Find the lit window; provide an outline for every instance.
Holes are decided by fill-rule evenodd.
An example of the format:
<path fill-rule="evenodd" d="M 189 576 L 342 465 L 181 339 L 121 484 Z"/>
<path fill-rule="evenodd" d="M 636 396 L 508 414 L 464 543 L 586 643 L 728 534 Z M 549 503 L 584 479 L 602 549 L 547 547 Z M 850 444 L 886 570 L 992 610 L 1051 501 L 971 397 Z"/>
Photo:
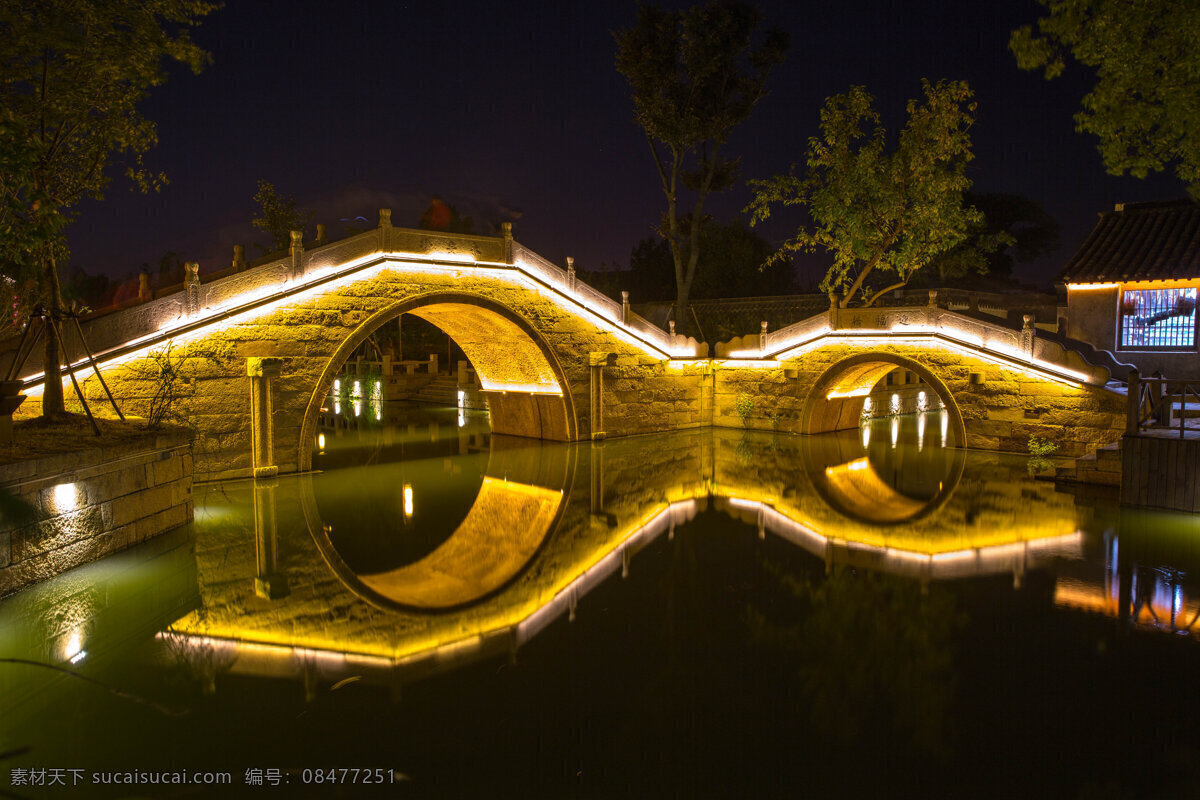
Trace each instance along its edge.
<path fill-rule="evenodd" d="M 1175 350 L 1196 348 L 1195 310 L 1196 306 L 1196 287 L 1144 290 L 1127 290 L 1123 292 L 1121 302 L 1119 348 L 1123 350 L 1164 349 Z"/>

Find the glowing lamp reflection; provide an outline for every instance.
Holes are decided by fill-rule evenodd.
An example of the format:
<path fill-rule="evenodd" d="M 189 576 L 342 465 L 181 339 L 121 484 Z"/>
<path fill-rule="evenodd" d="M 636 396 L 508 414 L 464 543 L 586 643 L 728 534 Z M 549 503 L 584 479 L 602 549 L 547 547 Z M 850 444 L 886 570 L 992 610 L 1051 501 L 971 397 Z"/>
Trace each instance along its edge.
<path fill-rule="evenodd" d="M 326 438 L 324 433 L 318 434 L 317 443 L 319 450 L 324 450 L 326 443 Z"/>
<path fill-rule="evenodd" d="M 411 518 L 414 512 L 413 493 L 413 489 L 411 484 L 403 484 L 403 501 L 404 515 L 406 519 Z"/>

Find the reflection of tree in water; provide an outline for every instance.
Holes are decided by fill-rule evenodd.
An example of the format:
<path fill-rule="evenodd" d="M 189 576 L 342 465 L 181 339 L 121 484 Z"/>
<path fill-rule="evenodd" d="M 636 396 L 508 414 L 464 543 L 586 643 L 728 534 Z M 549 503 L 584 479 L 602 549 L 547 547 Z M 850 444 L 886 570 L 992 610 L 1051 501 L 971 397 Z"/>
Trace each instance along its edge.
<path fill-rule="evenodd" d="M 797 660 L 801 689 L 815 726 L 842 743 L 883 747 L 907 740 L 918 751 L 934 756 L 945 752 L 952 732 L 949 716 L 954 692 L 954 663 L 951 638 L 966 620 L 956 607 L 956 597 L 948 590 L 935 584 L 924 591 L 918 581 L 838 566 L 824 581 L 782 574 L 769 566 L 790 600 L 769 606 L 770 616 L 759 608 L 749 608 L 750 632 L 760 644 L 792 654 Z"/>
<path fill-rule="evenodd" d="M 173 676 L 182 676 L 186 683 L 197 683 L 204 695 L 216 694 L 216 681 L 218 676 L 226 673 L 231 669 L 235 659 L 233 652 L 218 649 L 211 641 L 192 635 L 179 634 L 173 627 L 168 628 L 163 638 L 168 658 L 175 667 L 169 674 Z M 196 612 L 197 629 L 207 630 L 207 610 L 203 607 Z"/>

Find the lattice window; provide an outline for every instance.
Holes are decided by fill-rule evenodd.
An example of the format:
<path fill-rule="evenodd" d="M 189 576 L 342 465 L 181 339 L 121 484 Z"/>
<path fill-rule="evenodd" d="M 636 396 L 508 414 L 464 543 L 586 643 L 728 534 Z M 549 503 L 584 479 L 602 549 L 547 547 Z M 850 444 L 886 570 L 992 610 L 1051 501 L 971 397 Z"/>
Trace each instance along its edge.
<path fill-rule="evenodd" d="M 1123 291 L 1121 303 L 1119 348 L 1123 350 L 1193 350 L 1196 346 L 1196 287 L 1166 289 L 1130 290 Z"/>

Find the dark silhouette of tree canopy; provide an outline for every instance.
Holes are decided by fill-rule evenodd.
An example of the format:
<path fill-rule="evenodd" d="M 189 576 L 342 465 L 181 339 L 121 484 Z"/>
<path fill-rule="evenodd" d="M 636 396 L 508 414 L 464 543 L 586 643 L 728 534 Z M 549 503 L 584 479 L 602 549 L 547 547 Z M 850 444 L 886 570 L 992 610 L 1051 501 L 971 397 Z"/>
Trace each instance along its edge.
<path fill-rule="evenodd" d="M 1024 196 L 1002 193 L 978 193 L 968 192 L 964 195 L 965 202 L 982 213 L 983 217 L 962 243 L 934 258 L 928 271 L 936 274 L 939 285 L 949 285 L 957 280 L 974 274 L 987 275 L 996 280 L 1010 279 L 1015 263 L 1031 261 L 1054 252 L 1060 245 L 1060 225 L 1038 203 Z"/>
<path fill-rule="evenodd" d="M 726 298 L 783 294 L 792 290 L 794 281 L 790 261 L 777 262 L 764 269 L 759 268 L 772 254 L 773 249 L 770 243 L 753 231 L 739 218 L 725 225 L 708 220 L 702 226 L 696 276 L 691 293 L 692 298 Z M 673 260 L 668 243 L 660 237 L 649 237 L 642 240 L 633 248 L 630 258 L 630 292 L 638 299 L 665 299 L 671 297 L 675 290 Z M 683 223 L 690 226 L 690 219 L 684 219 Z"/>
<path fill-rule="evenodd" d="M 270 236 L 270 242 L 267 246 L 255 245 L 264 253 L 272 253 L 288 249 L 291 242 L 291 230 L 302 230 L 311 222 L 312 216 L 311 212 L 301 210 L 293 197 L 279 195 L 271 182 L 260 179 L 257 185 L 257 191 L 253 199 L 259 206 L 259 216 L 252 220 L 252 225 Z"/>
<path fill-rule="evenodd" d="M 679 13 L 640 4 L 636 26 L 617 33 L 616 67 L 630 84 L 637 123 L 645 131 L 668 206 L 659 230 L 671 250 L 676 290 L 676 320 L 684 325 L 687 305 L 702 250 L 700 227 L 683 225 L 684 218 L 703 219 L 705 202 L 710 193 L 730 189 L 737 177 L 738 161 L 722 152 L 732 129 L 748 118 L 756 103 L 765 95 L 765 83 L 772 68 L 782 62 L 789 44 L 785 32 L 769 29 L 757 47 L 751 45 L 761 20 L 758 10 L 746 3 L 715 0 Z M 684 190 L 691 195 L 691 211 L 681 211 Z"/>
<path fill-rule="evenodd" d="M 191 42 L 187 31 L 217 6 L 192 0 L 8 0 L 0 5 L 0 110 L 0 273 L 28 292 L 21 298 L 29 306 L 42 305 L 53 318 L 62 315 L 62 302 L 57 265 L 68 252 L 63 231 L 82 198 L 100 199 L 108 183 L 108 166 L 116 159 L 136 188 L 146 191 L 160 187 L 166 177 L 146 169 L 141 157 L 157 142 L 156 126 L 136 109 L 149 90 L 167 80 L 163 62 L 180 62 L 196 73 L 208 62 L 208 54 Z M 42 416 L 57 416 L 64 412 L 61 383 L 52 377 L 45 381 Z M 57 376 L 62 357 L 54 337 L 47 335 L 44 361 L 48 376 Z"/>
<path fill-rule="evenodd" d="M 975 107 L 969 85 L 960 81 L 923 82 L 924 98 L 907 102 L 908 119 L 892 149 L 870 94 L 861 86 L 852 87 L 849 92 L 829 98 L 821 112 L 821 134 L 808 140 L 807 171 L 751 182 L 757 193 L 750 206 L 754 224 L 768 218 L 775 204 L 804 207 L 813 220 L 785 242 L 776 259 L 793 252 L 827 251 L 835 259 L 820 286 L 845 308 L 858 297 L 867 307 L 888 292 L 906 286 L 914 274 L 938 255 L 955 247 L 983 222 L 982 213 L 963 202 L 963 193 L 971 186 L 964 167 L 973 157 L 969 132 Z"/>
<path fill-rule="evenodd" d="M 1096 80 L 1093 89 L 1081 99 L 1082 108 L 1075 116 L 1077 131 L 1098 136 L 1098 149 L 1109 174 L 1121 175 L 1127 172 L 1138 178 L 1173 168 L 1193 197 L 1200 200 L 1200 5 L 1196 0 L 1038 0 L 1050 13 L 1037 21 L 1037 34 L 1028 24 L 1012 32 L 1009 45 L 1021 69 L 1041 69 L 1048 80 L 1064 72 L 1068 57 L 1094 70 Z"/>

